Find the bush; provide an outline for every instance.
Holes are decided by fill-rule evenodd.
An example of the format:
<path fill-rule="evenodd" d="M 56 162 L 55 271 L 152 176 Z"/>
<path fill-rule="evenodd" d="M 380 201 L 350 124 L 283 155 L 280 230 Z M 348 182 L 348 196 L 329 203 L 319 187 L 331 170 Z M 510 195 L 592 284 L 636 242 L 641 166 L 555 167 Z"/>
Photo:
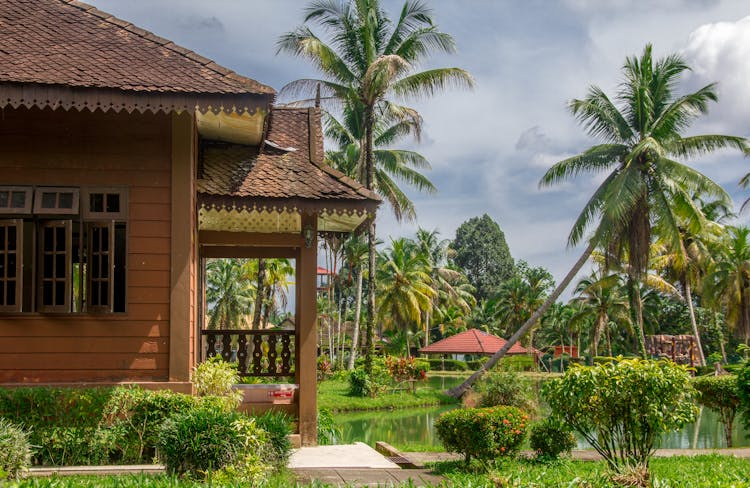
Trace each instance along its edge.
<path fill-rule="evenodd" d="M 515 372 L 494 372 L 486 375 L 484 379 L 478 386 L 478 390 L 480 394 L 479 404 L 483 407 L 489 407 L 503 405 L 516 407 L 527 412 L 536 412 L 536 404 L 531 389 L 531 383 Z"/>
<path fill-rule="evenodd" d="M 268 441 L 268 446 L 269 462 L 279 468 L 285 466 L 291 454 L 292 446 L 288 436 L 292 433 L 291 419 L 285 412 L 279 412 L 267 411 L 262 415 L 254 417 L 256 425 L 267 433 Z"/>
<path fill-rule="evenodd" d="M 333 445 L 338 443 L 342 435 L 340 427 L 337 427 L 332 414 L 331 411 L 326 408 L 322 408 L 318 410 L 318 420 L 317 424 L 318 442 L 319 445 Z"/>
<path fill-rule="evenodd" d="M 192 380 L 198 395 L 204 397 L 216 397 L 225 399 L 227 410 L 234 410 L 241 404 L 243 396 L 241 392 L 233 389 L 233 386 L 240 383 L 240 378 L 237 371 L 237 364 L 225 362 L 221 356 L 214 356 L 195 367 L 193 371 Z"/>
<path fill-rule="evenodd" d="M 555 460 L 563 453 L 568 454 L 576 445 L 576 440 L 569 427 L 554 417 L 548 417 L 548 418 L 531 426 L 530 433 L 530 447 L 536 452 L 537 458 L 544 460 Z"/>
<path fill-rule="evenodd" d="M 430 370 L 435 371 L 467 371 L 469 368 L 466 362 L 458 360 L 450 359 L 441 359 L 429 358 L 428 361 Z"/>
<path fill-rule="evenodd" d="M 525 435 L 529 417 L 518 408 L 505 406 L 486 408 L 471 408 L 451 410 L 441 415 L 435 423 L 436 432 L 447 451 L 464 454 L 467 465 L 473 457 L 484 460 L 497 457 L 513 455 L 519 450 Z"/>
<path fill-rule="evenodd" d="M 429 369 L 429 363 L 422 359 L 416 359 L 413 357 L 395 357 L 389 356 L 385 358 L 385 366 L 391 380 L 399 383 L 408 382 L 412 393 L 416 392 L 416 382 L 426 380 L 426 374 Z"/>
<path fill-rule="evenodd" d="M 732 447 L 732 428 L 735 416 L 740 404 L 740 400 L 737 387 L 737 377 L 733 375 L 723 375 L 721 376 L 708 376 L 698 377 L 693 380 L 693 386 L 699 393 L 698 402 L 703 405 L 716 411 L 719 415 L 720 421 L 723 426 L 727 447 Z"/>
<path fill-rule="evenodd" d="M 177 413 L 163 422 L 159 431 L 158 448 L 158 456 L 170 473 L 187 474 L 197 477 L 203 476 L 212 471 L 217 471 L 227 467 L 243 464 L 247 456 L 253 457 L 259 464 L 268 439 L 265 432 L 256 426 L 253 420 L 238 412 L 230 412 L 217 408 L 202 407 L 183 413 Z"/>
<path fill-rule="evenodd" d="M 740 400 L 742 415 L 742 419 L 746 430 L 750 431 L 750 360 L 744 364 L 744 366 L 737 371 L 736 382 L 737 393 Z"/>
<path fill-rule="evenodd" d="M 609 466 L 618 473 L 630 469 L 647 469 L 651 454 L 656 447 L 662 433 L 673 431 L 694 420 L 697 411 L 694 402 L 696 392 L 691 383 L 690 375 L 686 367 L 663 361 L 648 361 L 636 359 L 624 359 L 617 362 L 607 363 L 592 367 L 572 366 L 562 377 L 547 382 L 542 388 L 542 394 L 549 404 L 554 414 L 581 434 L 603 457 Z"/>
<path fill-rule="evenodd" d="M 368 375 L 365 371 L 363 366 L 359 366 L 350 372 L 349 379 L 350 388 L 348 393 L 352 396 L 362 397 L 367 396 L 373 397 L 386 390 L 391 380 L 391 378 L 385 365 L 385 359 L 381 357 L 374 357 L 372 367 L 372 374 Z"/>
<path fill-rule="evenodd" d="M 502 359 L 499 364 L 499 368 L 505 371 L 514 371 L 519 372 L 532 371 L 536 370 L 535 360 L 533 356 L 525 355 L 513 355 L 511 356 L 507 356 Z"/>
<path fill-rule="evenodd" d="M 0 417 L 0 477 L 7 479 L 18 479 L 22 472 L 29 468 L 31 461 L 31 447 L 28 434 L 22 429 L 5 418 Z"/>

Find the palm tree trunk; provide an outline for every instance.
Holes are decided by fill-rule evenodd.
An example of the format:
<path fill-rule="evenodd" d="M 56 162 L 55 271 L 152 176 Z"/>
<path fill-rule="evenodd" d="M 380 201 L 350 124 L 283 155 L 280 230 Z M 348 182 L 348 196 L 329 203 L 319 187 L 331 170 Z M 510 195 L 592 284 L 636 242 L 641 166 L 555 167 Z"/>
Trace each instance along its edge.
<path fill-rule="evenodd" d="M 636 337 L 639 351 L 643 359 L 647 359 L 647 354 L 645 346 L 645 339 L 643 323 L 643 307 L 639 288 L 636 281 L 633 277 L 628 277 L 628 285 L 633 313 L 635 319 L 634 324 L 636 331 Z"/>
<path fill-rule="evenodd" d="M 354 322 L 354 331 L 353 329 L 351 352 L 348 365 L 348 370 L 353 370 L 358 350 L 360 330 L 360 319 L 362 299 L 363 277 L 363 270 L 359 269 L 357 277 L 357 285 Z"/>
<path fill-rule="evenodd" d="M 702 347 L 702 343 L 699 332 L 695 315 L 691 291 L 691 287 L 689 282 L 686 278 L 683 283 L 683 287 L 685 294 L 685 298 L 688 307 L 693 333 L 696 339 L 696 344 L 698 352 L 699 366 L 705 366 L 706 364 Z"/>
<path fill-rule="evenodd" d="M 375 318 L 375 288 L 376 284 L 375 280 L 376 232 L 374 217 L 368 228 L 368 289 L 366 335 L 365 358 L 365 371 L 368 375 L 372 373 L 373 337 Z M 366 188 L 373 191 L 374 183 L 373 140 L 374 119 L 372 106 L 367 106 L 364 111 L 365 151 Z"/>
<path fill-rule="evenodd" d="M 594 330 L 592 341 L 592 352 L 594 357 L 598 356 L 598 346 L 601 339 L 601 334 L 603 329 L 604 323 L 604 317 L 598 315 L 595 321 Z"/>
<path fill-rule="evenodd" d="M 461 384 L 447 391 L 446 394 L 454 398 L 460 398 L 482 375 L 495 366 L 495 365 L 507 352 L 530 328 L 536 324 L 547 310 L 556 300 L 562 292 L 570 283 L 577 274 L 588 259 L 595 248 L 595 244 L 590 242 L 582 254 L 571 269 L 556 288 L 544 302 L 518 330 L 513 335 L 501 349 L 491 356 L 487 362 Z"/>
<path fill-rule="evenodd" d="M 612 351 L 611 336 L 609 327 L 605 327 L 605 333 L 606 343 L 607 347 L 608 357 L 612 357 L 613 356 Z"/>
<path fill-rule="evenodd" d="M 264 295 L 264 291 L 266 272 L 266 263 L 265 259 L 261 258 L 258 261 L 257 285 L 253 316 L 253 321 L 252 328 L 256 330 L 260 328 L 262 306 Z"/>

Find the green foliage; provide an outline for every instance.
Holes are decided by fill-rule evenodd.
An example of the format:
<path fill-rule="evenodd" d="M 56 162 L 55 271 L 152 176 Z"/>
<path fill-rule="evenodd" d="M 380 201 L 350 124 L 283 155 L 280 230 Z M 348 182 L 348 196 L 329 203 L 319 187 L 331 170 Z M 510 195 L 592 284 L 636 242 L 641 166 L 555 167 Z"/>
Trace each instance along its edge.
<path fill-rule="evenodd" d="M 542 388 L 542 395 L 549 404 L 554 414 L 577 431 L 601 454 L 612 469 L 618 472 L 639 467 L 647 468 L 652 452 L 656 448 L 661 434 L 675 430 L 694 420 L 696 413 L 694 401 L 696 395 L 687 368 L 663 361 L 648 361 L 636 359 L 625 359 L 618 362 L 612 362 L 591 367 L 573 366 L 560 378 L 549 381 Z"/>
<path fill-rule="evenodd" d="M 385 366 L 391 379 L 397 383 L 408 382 L 410 391 L 415 394 L 417 381 L 424 381 L 427 379 L 426 374 L 429 369 L 429 363 L 423 359 L 417 359 L 413 357 L 395 357 L 389 356 L 385 358 Z"/>
<path fill-rule="evenodd" d="M 503 405 L 508 406 L 513 406 L 527 412 L 535 412 L 537 408 L 531 382 L 521 376 L 517 373 L 508 371 L 509 372 L 493 372 L 485 375 L 483 379 L 478 385 L 477 389 L 480 394 L 480 406 L 485 407 L 490 407 Z"/>
<path fill-rule="evenodd" d="M 31 431 L 58 426 L 75 427 L 88 427 L 93 428 L 97 426 L 104 407 L 109 401 L 113 392 L 113 388 L 65 388 L 30 387 L 24 388 L 0 389 L 0 415 L 17 424 L 22 425 Z M 32 432 L 31 444 L 37 444 Z"/>
<path fill-rule="evenodd" d="M 532 424 L 530 431 L 530 447 L 535 451 L 538 458 L 544 460 L 554 460 L 564 453 L 570 453 L 573 448 L 576 447 L 576 440 L 570 428 L 558 419 L 554 417 L 548 417 L 542 421 Z"/>
<path fill-rule="evenodd" d="M 461 224 L 456 231 L 456 239 L 451 243 L 451 247 L 455 252 L 454 261 L 465 273 L 470 283 L 476 290 L 476 298 L 480 300 L 489 298 L 500 284 L 510 278 L 514 271 L 514 262 L 500 226 L 486 214 L 480 217 L 474 217 Z"/>
<path fill-rule="evenodd" d="M 467 465 L 473 458 L 485 460 L 503 456 L 512 456 L 519 450 L 525 436 L 529 417 L 518 408 L 505 406 L 486 408 L 468 408 L 452 410 L 441 415 L 435 422 L 436 433 L 443 443 L 447 451 L 464 454 Z"/>
<path fill-rule="evenodd" d="M 376 395 L 385 391 L 389 385 L 391 380 L 385 362 L 385 358 L 381 357 L 374 357 L 372 365 L 372 373 L 367 375 L 364 366 L 359 366 L 350 372 L 349 379 L 350 388 L 349 395 L 357 397 L 375 397 Z"/>
<path fill-rule="evenodd" d="M 199 396 L 211 396 L 224 398 L 226 402 L 226 406 L 227 410 L 232 410 L 237 408 L 240 404 L 242 400 L 242 392 L 233 389 L 233 385 L 240 383 L 240 378 L 237 371 L 237 365 L 233 363 L 228 363 L 223 360 L 221 356 L 214 356 L 194 367 L 192 378 L 196 391 Z"/>
<path fill-rule="evenodd" d="M 268 441 L 268 458 L 271 463 L 278 468 L 285 466 L 291 454 L 292 447 L 288 436 L 293 432 L 291 424 L 292 420 L 285 412 L 276 412 L 268 410 L 264 414 L 255 417 L 255 421 L 256 425 L 267 433 Z"/>
<path fill-rule="evenodd" d="M 334 417 L 330 410 L 326 408 L 320 408 L 318 411 L 318 420 L 317 424 L 318 442 L 319 445 L 332 445 L 337 443 L 341 437 L 342 433 L 340 428 L 336 425 Z"/>
<path fill-rule="evenodd" d="M 267 436 L 263 430 L 256 426 L 255 421 L 238 412 L 230 412 L 217 408 L 208 408 L 204 407 L 173 415 L 163 422 L 160 428 L 157 449 L 159 459 L 164 463 L 167 470 L 172 473 L 187 474 L 197 477 L 205 476 L 209 471 L 216 471 L 229 466 L 245 466 L 246 456 L 250 456 L 260 464 L 260 458 L 256 456 L 266 448 Z"/>
<path fill-rule="evenodd" d="M 498 368 L 505 371 L 525 372 L 537 370 L 533 357 L 529 355 L 507 355 L 499 363 Z M 485 360 L 479 363 L 484 364 Z"/>
<path fill-rule="evenodd" d="M 450 359 L 441 359 L 431 358 L 426 361 L 428 361 L 430 370 L 435 371 L 467 371 L 469 368 L 467 362 L 458 360 Z"/>
<path fill-rule="evenodd" d="M 732 429 L 736 412 L 740 405 L 737 377 L 733 375 L 724 375 L 720 376 L 708 376 L 698 377 L 693 380 L 693 387 L 699 392 L 698 399 L 699 403 L 718 412 L 720 420 L 723 426 L 727 447 L 732 447 Z"/>
<path fill-rule="evenodd" d="M 750 430 L 750 361 L 747 361 L 737 372 L 737 378 L 736 386 L 738 397 L 739 397 L 742 411 L 742 419 L 746 429 Z"/>
<path fill-rule="evenodd" d="M 334 412 L 360 410 L 389 409 L 409 408 L 445 404 L 454 404 L 460 401 L 444 394 L 443 389 L 435 388 L 425 385 L 421 387 L 413 394 L 407 394 L 399 390 L 387 390 L 374 397 L 366 396 L 353 396 L 350 392 L 351 386 L 348 380 L 344 381 L 332 379 L 318 384 L 318 402 L 319 408 L 325 408 Z"/>
<path fill-rule="evenodd" d="M 28 433 L 7 419 L 0 417 L 0 477 L 10 479 L 18 479 L 23 472 L 30 466 L 31 460 L 31 448 Z"/>

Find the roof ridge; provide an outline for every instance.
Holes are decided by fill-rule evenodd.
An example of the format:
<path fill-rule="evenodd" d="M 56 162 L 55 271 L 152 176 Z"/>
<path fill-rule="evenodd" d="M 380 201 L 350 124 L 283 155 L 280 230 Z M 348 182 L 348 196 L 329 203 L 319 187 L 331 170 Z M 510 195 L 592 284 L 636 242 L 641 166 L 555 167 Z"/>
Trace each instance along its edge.
<path fill-rule="evenodd" d="M 63 3 L 99 18 L 104 21 L 138 36 L 147 41 L 152 42 L 179 55 L 183 56 L 220 75 L 227 77 L 244 84 L 248 81 L 256 83 L 263 89 L 272 94 L 276 94 L 276 90 L 269 86 L 241 75 L 232 70 L 224 67 L 209 58 L 204 57 L 189 49 L 183 47 L 170 40 L 157 35 L 150 31 L 138 27 L 132 23 L 122 19 L 89 4 L 76 0 L 58 0 Z"/>

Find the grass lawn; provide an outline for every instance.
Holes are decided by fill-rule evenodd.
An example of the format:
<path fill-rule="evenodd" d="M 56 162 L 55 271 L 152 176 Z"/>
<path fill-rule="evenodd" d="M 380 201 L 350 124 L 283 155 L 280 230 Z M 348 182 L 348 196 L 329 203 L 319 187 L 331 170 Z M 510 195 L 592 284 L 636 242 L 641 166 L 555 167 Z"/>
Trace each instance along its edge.
<path fill-rule="evenodd" d="M 396 409 L 446 404 L 459 403 L 459 401 L 447 396 L 440 390 L 431 387 L 426 383 L 418 387 L 415 394 L 405 391 L 395 391 L 389 390 L 373 398 L 348 396 L 349 384 L 347 380 L 329 379 L 318 384 L 318 408 L 326 408 L 336 412 L 359 410 Z"/>
<path fill-rule="evenodd" d="M 93 476 L 59 476 L 28 478 L 20 481 L 1 485 L 23 488 L 178 488 L 217 487 L 224 486 L 209 482 L 199 482 L 164 474 L 158 475 L 133 474 L 129 475 Z M 257 486 L 261 488 L 283 488 L 295 486 L 295 477 L 291 471 L 284 471 L 269 478 L 266 483 Z M 242 486 L 236 484 L 226 486 Z"/>
<path fill-rule="evenodd" d="M 537 488 L 568 487 L 613 488 L 619 486 L 610 481 L 607 475 L 606 465 L 602 462 L 593 462 L 565 460 L 549 464 L 542 464 L 526 460 L 507 460 L 500 463 L 486 474 L 466 473 L 461 462 L 452 462 L 438 463 L 434 468 L 447 479 L 445 486 L 478 488 L 512 487 Z M 750 488 L 750 460 L 718 455 L 706 455 L 693 457 L 654 458 L 651 462 L 651 470 L 654 488 Z"/>

